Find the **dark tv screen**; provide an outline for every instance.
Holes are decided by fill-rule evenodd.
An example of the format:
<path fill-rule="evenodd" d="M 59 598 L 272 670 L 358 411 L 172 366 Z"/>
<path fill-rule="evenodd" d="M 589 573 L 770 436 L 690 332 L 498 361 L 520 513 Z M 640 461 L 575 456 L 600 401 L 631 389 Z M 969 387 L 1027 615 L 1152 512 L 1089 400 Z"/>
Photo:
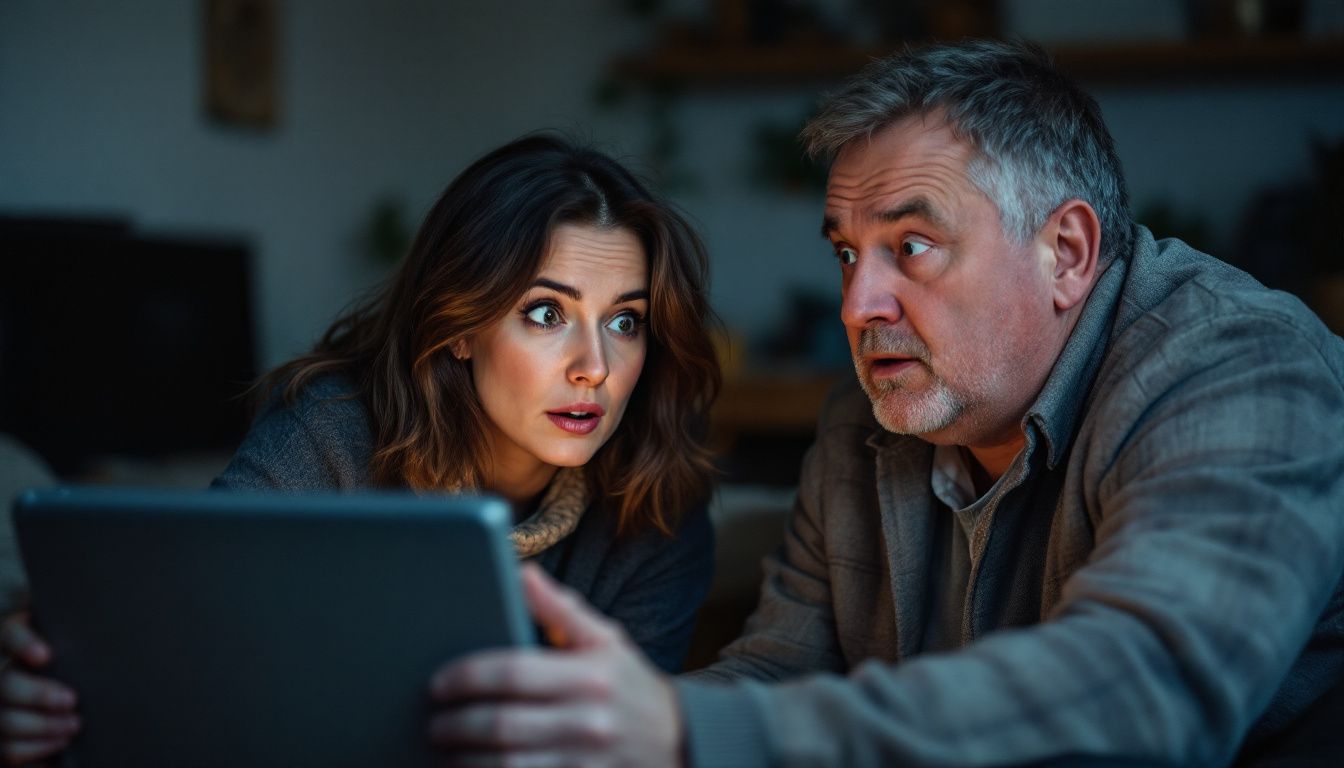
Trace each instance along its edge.
<path fill-rule="evenodd" d="M 0 428 L 36 450 L 61 475 L 78 474 L 99 456 L 161 457 L 184 452 L 226 450 L 236 445 L 247 425 L 247 406 L 240 396 L 256 373 L 251 310 L 250 250 L 243 241 L 216 238 L 141 236 L 120 222 L 0 218 Z"/>

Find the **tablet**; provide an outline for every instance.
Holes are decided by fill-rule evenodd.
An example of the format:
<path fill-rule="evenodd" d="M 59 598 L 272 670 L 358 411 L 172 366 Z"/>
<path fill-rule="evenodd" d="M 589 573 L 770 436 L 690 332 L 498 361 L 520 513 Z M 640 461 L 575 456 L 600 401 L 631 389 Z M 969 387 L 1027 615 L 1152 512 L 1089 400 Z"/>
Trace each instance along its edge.
<path fill-rule="evenodd" d="M 419 496 L 389 492 L 301 494 L 128 489 L 108 486 L 31 490 L 14 500 L 13 519 L 30 585 L 33 622 L 54 648 L 51 673 L 77 690 L 83 727 L 67 756 L 67 765 L 412 765 L 433 763 L 427 732 L 431 708 L 427 689 L 433 670 L 458 654 L 494 646 L 532 644 L 535 635 L 522 600 L 516 557 L 507 539 L 511 508 L 499 498 L 468 496 Z"/>

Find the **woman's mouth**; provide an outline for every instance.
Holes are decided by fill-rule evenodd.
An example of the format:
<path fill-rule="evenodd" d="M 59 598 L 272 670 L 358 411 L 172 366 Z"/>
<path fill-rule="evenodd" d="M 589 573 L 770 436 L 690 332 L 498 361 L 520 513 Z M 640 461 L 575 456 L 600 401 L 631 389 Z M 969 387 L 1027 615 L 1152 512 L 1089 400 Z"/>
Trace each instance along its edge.
<path fill-rule="evenodd" d="M 571 434 L 584 435 L 592 432 L 598 425 L 600 420 L 604 414 L 604 410 L 600 406 L 590 403 L 577 403 L 557 410 L 548 411 L 547 416 L 557 427 Z"/>

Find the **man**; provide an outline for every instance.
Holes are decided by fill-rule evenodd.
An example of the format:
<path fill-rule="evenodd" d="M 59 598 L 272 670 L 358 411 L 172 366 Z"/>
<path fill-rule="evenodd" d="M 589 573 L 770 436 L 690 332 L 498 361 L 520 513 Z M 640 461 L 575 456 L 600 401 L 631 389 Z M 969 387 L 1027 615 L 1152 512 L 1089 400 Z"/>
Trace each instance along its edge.
<path fill-rule="evenodd" d="M 439 671 L 432 693 L 457 705 L 432 723 L 430 735 L 467 763 L 710 765 L 1009 765 L 1107 758 L 1217 766 L 1272 742 L 1344 674 L 1344 345 L 1296 301 L 1201 253 L 1132 225 L 1119 163 L 1095 102 L 1056 71 L 1035 47 L 982 42 L 928 49 L 873 64 L 828 103 L 802 134 L 812 154 L 832 158 L 823 229 L 840 264 L 843 314 L 860 384 L 833 394 L 821 419 L 781 550 L 768 564 L 760 605 L 741 636 L 710 669 L 673 682 L 654 673 L 616 629 L 530 569 L 524 579 L 537 619 L 560 638 L 563 650 L 485 653 Z"/>

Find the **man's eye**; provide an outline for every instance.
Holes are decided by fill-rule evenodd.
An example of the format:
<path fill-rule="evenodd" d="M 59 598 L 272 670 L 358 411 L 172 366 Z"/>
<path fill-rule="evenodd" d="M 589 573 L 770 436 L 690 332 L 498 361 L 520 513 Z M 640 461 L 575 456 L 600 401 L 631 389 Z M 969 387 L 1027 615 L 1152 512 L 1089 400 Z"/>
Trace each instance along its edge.
<path fill-rule="evenodd" d="M 907 240 L 902 242 L 901 249 L 903 254 L 907 256 L 917 256 L 928 250 L 931 246 L 925 243 L 915 241 Z"/>
<path fill-rule="evenodd" d="M 607 328 L 619 334 L 627 336 L 632 336 L 637 334 L 640 323 L 640 318 L 630 312 L 619 314 L 607 324 Z"/>
<path fill-rule="evenodd" d="M 545 327 L 551 327 L 558 324 L 561 320 L 560 314 L 555 306 L 548 304 L 540 304 L 526 310 L 524 314 L 527 320 L 537 325 Z"/>
<path fill-rule="evenodd" d="M 858 255 L 855 249 L 848 247 L 841 247 L 836 249 L 835 254 L 842 265 L 853 265 L 857 260 Z"/>

